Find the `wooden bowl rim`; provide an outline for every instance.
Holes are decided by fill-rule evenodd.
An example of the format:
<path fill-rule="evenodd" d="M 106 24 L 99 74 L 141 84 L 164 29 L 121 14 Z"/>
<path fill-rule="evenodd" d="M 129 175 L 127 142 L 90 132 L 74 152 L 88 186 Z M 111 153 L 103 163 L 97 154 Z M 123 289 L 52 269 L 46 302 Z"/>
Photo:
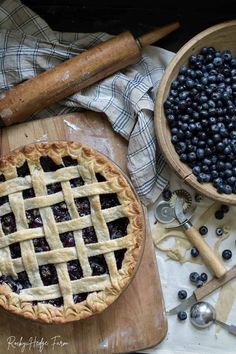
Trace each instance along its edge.
<path fill-rule="evenodd" d="M 167 66 L 159 85 L 154 106 L 154 126 L 157 138 L 158 144 L 168 164 L 180 178 L 196 191 L 210 199 L 223 203 L 236 205 L 236 194 L 219 194 L 212 184 L 213 183 L 202 183 L 198 182 L 190 167 L 180 161 L 179 157 L 174 148 L 174 147 L 166 133 L 166 130 L 162 127 L 161 123 L 167 123 L 165 118 L 163 109 L 164 97 L 166 91 L 166 87 L 170 76 L 173 70 L 180 62 L 184 54 L 197 44 L 202 39 L 214 33 L 223 29 L 232 27 L 236 29 L 236 20 L 230 20 L 212 26 L 200 32 L 183 45 L 172 59 Z M 164 149 L 168 142 L 170 146 L 170 150 Z M 174 160 L 176 166 L 172 165 Z"/>

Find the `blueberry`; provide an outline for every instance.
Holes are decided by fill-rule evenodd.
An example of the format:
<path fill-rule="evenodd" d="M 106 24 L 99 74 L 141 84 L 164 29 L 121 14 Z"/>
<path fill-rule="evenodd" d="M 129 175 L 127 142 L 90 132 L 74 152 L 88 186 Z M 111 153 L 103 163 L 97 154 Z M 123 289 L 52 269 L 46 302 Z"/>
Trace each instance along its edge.
<path fill-rule="evenodd" d="M 208 232 L 208 228 L 204 225 L 199 228 L 199 233 L 203 236 L 207 234 Z"/>
<path fill-rule="evenodd" d="M 196 161 L 196 153 L 194 152 L 190 152 L 188 155 L 188 161 L 193 162 L 191 161 Z"/>
<path fill-rule="evenodd" d="M 211 178 L 211 175 L 206 173 L 200 173 L 197 178 L 198 182 L 203 183 L 203 182 L 205 183 L 210 182 Z"/>
<path fill-rule="evenodd" d="M 229 206 L 225 204 L 222 204 L 220 208 L 223 213 L 228 213 L 229 211 Z"/>
<path fill-rule="evenodd" d="M 217 192 L 221 194 L 224 193 L 225 193 L 225 186 L 222 182 L 222 184 L 219 184 L 217 187 Z M 220 215 L 216 218 L 220 219 L 223 217 L 220 217 Z"/>
<path fill-rule="evenodd" d="M 165 201 L 169 201 L 172 195 L 172 193 L 169 189 L 165 189 L 162 194 L 163 198 Z"/>
<path fill-rule="evenodd" d="M 194 81 L 192 79 L 188 79 L 187 81 L 186 79 L 186 87 L 190 88 L 190 89 L 194 87 L 195 85 Z"/>
<path fill-rule="evenodd" d="M 175 121 L 175 116 L 172 114 L 168 114 L 166 117 L 168 122 L 171 123 Z"/>
<path fill-rule="evenodd" d="M 224 212 L 221 210 L 217 210 L 215 213 L 215 218 L 219 220 L 223 219 L 224 217 Z"/>
<path fill-rule="evenodd" d="M 176 144 L 176 150 L 178 154 L 180 154 L 184 152 L 185 152 L 186 148 L 186 144 L 184 142 L 180 142 Z"/>
<path fill-rule="evenodd" d="M 231 259 L 232 255 L 232 251 L 228 249 L 227 249 L 223 251 L 222 254 L 223 259 L 227 260 Z"/>
<path fill-rule="evenodd" d="M 209 171 L 209 166 L 202 164 L 201 167 L 201 172 L 203 172 L 203 174 L 207 174 Z M 199 179 L 199 182 L 203 182 L 203 180 L 200 181 Z M 202 176 L 199 178 L 202 179 Z M 204 176 L 203 178 L 205 178 Z"/>
<path fill-rule="evenodd" d="M 187 71 L 187 67 L 185 66 L 181 66 L 179 70 L 179 74 L 186 75 Z"/>
<path fill-rule="evenodd" d="M 236 181 L 236 177 L 232 176 L 228 178 L 227 179 L 227 183 L 231 186 L 233 186 L 234 185 Z"/>
<path fill-rule="evenodd" d="M 203 282 L 207 282 L 208 278 L 208 275 L 207 274 L 203 272 L 202 274 L 201 272 L 200 278 Z"/>
<path fill-rule="evenodd" d="M 230 51 L 229 50 L 225 50 L 222 54 L 222 58 L 225 60 L 223 61 L 230 62 L 228 61 L 232 62 L 232 55 Z"/>
<path fill-rule="evenodd" d="M 171 83 L 171 88 L 173 89 L 177 89 L 179 85 L 179 81 L 177 79 L 175 80 Z"/>
<path fill-rule="evenodd" d="M 185 162 L 189 159 L 188 158 L 186 153 L 182 153 L 179 155 L 180 161 Z"/>
<path fill-rule="evenodd" d="M 191 250 L 191 256 L 195 258 L 196 257 L 199 255 L 199 252 L 197 248 L 193 247 Z"/>
<path fill-rule="evenodd" d="M 217 236 L 222 236 L 224 233 L 224 228 L 222 227 L 217 227 L 215 231 L 215 232 Z"/>
<path fill-rule="evenodd" d="M 182 311 L 178 312 L 177 316 L 180 321 L 183 321 L 187 319 L 187 313 L 185 311 Z"/>
<path fill-rule="evenodd" d="M 196 151 L 196 155 L 198 159 L 203 159 L 205 155 L 204 149 L 200 148 L 199 147 Z"/>
<path fill-rule="evenodd" d="M 194 166 L 192 170 L 194 175 L 197 176 L 200 174 L 201 170 L 200 166 Z"/>
<path fill-rule="evenodd" d="M 191 282 L 196 283 L 199 279 L 199 274 L 197 272 L 194 272 L 190 273 L 190 274 L 189 278 Z"/>
<path fill-rule="evenodd" d="M 179 290 L 178 293 L 178 298 L 182 300 L 186 298 L 187 296 L 187 291 L 185 290 Z"/>
<path fill-rule="evenodd" d="M 232 192 L 233 191 L 231 186 L 227 184 L 227 185 L 224 186 L 224 193 L 227 194 L 231 194 Z"/>
<path fill-rule="evenodd" d="M 176 144 L 179 140 L 177 136 L 178 135 L 173 135 L 171 139 L 171 142 L 174 144 Z"/>
<path fill-rule="evenodd" d="M 223 63 L 223 62 L 222 58 L 218 57 L 217 57 L 215 58 L 214 58 L 213 62 L 214 66 L 216 66 L 217 67 L 222 65 Z"/>
<path fill-rule="evenodd" d="M 232 58 L 230 63 L 231 65 L 231 67 L 236 67 L 236 58 Z"/>
<path fill-rule="evenodd" d="M 213 180 L 214 179 L 218 177 L 219 175 L 217 171 L 216 170 L 212 170 L 211 172 L 211 176 Z"/>
<path fill-rule="evenodd" d="M 196 287 L 199 288 L 203 286 L 203 282 L 200 278 L 196 283 Z"/>
<path fill-rule="evenodd" d="M 201 202 L 202 200 L 202 195 L 198 194 L 196 194 L 194 198 L 196 202 Z"/>

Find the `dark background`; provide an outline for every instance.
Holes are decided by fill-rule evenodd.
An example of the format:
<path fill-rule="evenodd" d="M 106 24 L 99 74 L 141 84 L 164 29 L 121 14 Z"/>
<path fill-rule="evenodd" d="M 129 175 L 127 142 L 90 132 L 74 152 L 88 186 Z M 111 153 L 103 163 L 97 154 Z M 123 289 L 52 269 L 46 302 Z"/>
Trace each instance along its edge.
<path fill-rule="evenodd" d="M 205 0 L 177 1 L 170 1 L 146 0 L 140 3 L 133 1 L 125 0 L 113 2 L 112 1 L 76 0 L 23 0 L 22 2 L 36 12 L 55 30 L 71 32 L 106 32 L 112 34 L 117 34 L 123 31 L 128 30 L 137 36 L 152 29 L 156 26 L 160 26 L 176 20 L 180 21 L 182 27 L 164 39 L 155 44 L 166 49 L 176 52 L 185 43 L 196 34 L 213 25 L 224 21 L 236 19 L 236 0 L 219 0 L 211 1 Z"/>

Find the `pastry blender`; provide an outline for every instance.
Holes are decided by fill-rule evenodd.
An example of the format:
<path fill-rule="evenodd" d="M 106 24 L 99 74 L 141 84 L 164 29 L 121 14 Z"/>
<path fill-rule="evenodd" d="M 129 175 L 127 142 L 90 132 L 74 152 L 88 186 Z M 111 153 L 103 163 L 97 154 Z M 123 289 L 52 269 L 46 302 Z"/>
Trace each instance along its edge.
<path fill-rule="evenodd" d="M 160 202 L 156 208 L 155 214 L 158 221 L 166 223 L 172 223 L 175 219 L 178 221 L 178 225 L 183 227 L 186 236 L 193 246 L 199 250 L 201 258 L 205 264 L 214 274 L 218 279 L 228 271 L 220 261 L 217 256 L 208 244 L 203 238 L 198 231 L 192 224 L 189 220 L 192 216 L 194 209 L 192 205 L 192 198 L 189 192 L 184 189 L 180 189 L 173 192 L 170 201 L 165 203 Z M 170 225 L 171 228 L 175 225 Z"/>

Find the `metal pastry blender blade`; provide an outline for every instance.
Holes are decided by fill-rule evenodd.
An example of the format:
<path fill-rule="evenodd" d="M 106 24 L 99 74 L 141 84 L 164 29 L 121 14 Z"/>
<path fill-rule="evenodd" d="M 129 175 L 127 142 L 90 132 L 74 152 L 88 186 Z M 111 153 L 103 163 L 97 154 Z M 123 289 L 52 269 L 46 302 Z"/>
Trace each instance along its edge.
<path fill-rule="evenodd" d="M 170 203 L 174 206 L 175 215 L 177 219 L 182 226 L 184 230 L 185 234 L 192 245 L 198 249 L 201 257 L 206 266 L 212 271 L 217 278 L 222 277 L 227 272 L 227 268 L 221 263 L 217 256 L 200 234 L 194 227 L 185 214 L 183 210 L 185 199 L 183 194 L 181 195 L 172 195 Z M 186 190 L 184 194 L 186 195 Z"/>
<path fill-rule="evenodd" d="M 169 229 L 170 228 L 179 227 L 181 226 L 176 219 L 173 202 L 172 204 L 171 201 L 162 200 L 160 201 L 159 201 L 155 208 L 154 213 L 156 220 L 166 225 L 165 228 Z M 190 219 L 192 216 L 196 206 L 192 204 L 192 198 L 190 194 L 191 193 L 189 193 L 183 189 L 178 189 L 172 192 L 173 199 L 174 198 L 176 198 L 175 195 L 183 195 L 185 200 L 183 207 L 186 218 Z"/>

